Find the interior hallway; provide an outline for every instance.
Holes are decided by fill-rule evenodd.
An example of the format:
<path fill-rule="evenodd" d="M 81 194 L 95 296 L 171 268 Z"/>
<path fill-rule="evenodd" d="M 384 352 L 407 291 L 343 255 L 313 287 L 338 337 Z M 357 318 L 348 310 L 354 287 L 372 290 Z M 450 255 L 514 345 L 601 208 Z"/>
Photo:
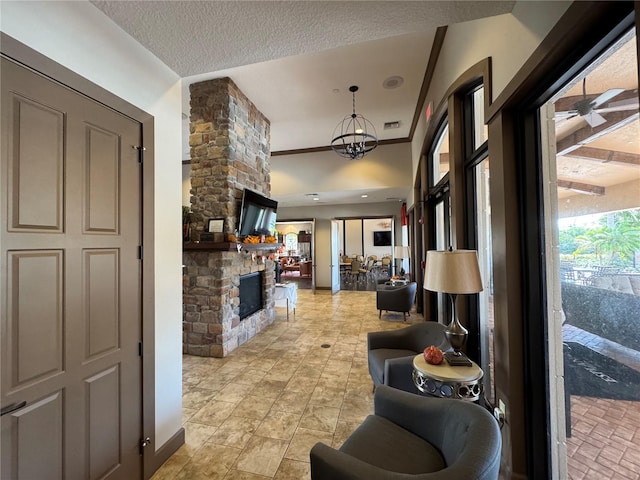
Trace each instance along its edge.
<path fill-rule="evenodd" d="M 318 440 L 338 447 L 365 417 L 372 412 L 372 383 L 368 372 L 366 350 L 366 334 L 370 331 L 401 328 L 410 323 L 422 322 L 423 318 L 413 312 L 406 323 L 401 313 L 383 313 L 381 320 L 375 307 L 375 292 L 342 291 L 333 297 L 328 291 L 299 290 L 295 317 L 292 313 L 287 323 L 285 308 L 276 308 L 277 320 L 268 328 L 223 359 L 183 356 L 183 420 L 186 433 L 186 444 L 153 476 L 152 480 L 186 479 L 190 480 L 211 479 L 222 480 L 309 479 L 309 450 Z"/>
<path fill-rule="evenodd" d="M 183 356 L 183 419 L 187 443 L 153 476 L 151 480 L 266 480 L 309 480 L 309 450 L 319 440 L 337 448 L 372 410 L 372 385 L 367 366 L 366 332 L 402 328 L 409 323 L 423 322 L 423 318 L 413 312 L 405 324 L 400 313 L 383 313 L 381 320 L 375 307 L 375 291 L 341 291 L 333 297 L 329 291 L 298 290 L 297 312 L 286 322 L 286 308 L 276 308 L 277 321 L 224 359 Z M 640 403 L 571 396 L 573 436 L 568 440 L 569 478 L 573 480 L 596 478 L 627 479 L 640 478 L 640 458 L 637 447 L 640 442 Z M 605 341 L 586 332 L 565 326 L 565 340 L 575 341 L 621 361 L 620 353 Z M 627 357 L 626 364 L 632 368 L 640 368 Z"/>

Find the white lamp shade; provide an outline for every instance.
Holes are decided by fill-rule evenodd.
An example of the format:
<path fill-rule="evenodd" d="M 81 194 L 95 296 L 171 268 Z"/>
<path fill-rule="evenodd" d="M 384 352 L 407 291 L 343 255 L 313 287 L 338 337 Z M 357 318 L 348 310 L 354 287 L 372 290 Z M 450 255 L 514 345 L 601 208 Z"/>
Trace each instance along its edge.
<path fill-rule="evenodd" d="M 483 290 L 477 257 L 477 252 L 474 250 L 454 250 L 452 251 L 428 251 L 426 259 L 426 269 L 425 274 L 424 289 L 437 292 L 441 292 L 455 294 L 470 294 L 477 293 Z"/>
<path fill-rule="evenodd" d="M 394 249 L 394 256 L 397 258 L 410 258 L 409 252 L 410 254 L 409 247 L 407 246 L 395 246 Z"/>

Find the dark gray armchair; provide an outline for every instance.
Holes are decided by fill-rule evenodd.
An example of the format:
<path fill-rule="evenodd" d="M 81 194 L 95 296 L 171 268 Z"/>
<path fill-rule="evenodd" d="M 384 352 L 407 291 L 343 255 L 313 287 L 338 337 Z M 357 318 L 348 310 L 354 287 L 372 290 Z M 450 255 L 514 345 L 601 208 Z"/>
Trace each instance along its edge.
<path fill-rule="evenodd" d="M 403 313 L 403 317 L 406 321 L 406 315 L 409 314 L 415 302 L 417 282 L 411 282 L 406 285 L 392 285 L 378 284 L 376 292 L 376 303 L 380 319 L 383 311 L 394 311 Z"/>
<path fill-rule="evenodd" d="M 434 345 L 445 351 L 451 348 L 444 335 L 445 326 L 436 322 L 428 321 L 396 330 L 369 332 L 367 336 L 368 360 L 369 371 L 374 384 L 374 388 L 381 384 L 389 385 L 399 389 L 414 393 L 419 393 L 412 380 L 413 360 L 416 354 L 422 353 L 427 346 Z"/>
<path fill-rule="evenodd" d="M 311 476 L 312 480 L 379 480 L 383 479 L 448 480 L 497 480 L 499 471 L 501 451 L 501 437 L 498 425 L 490 413 L 478 405 L 460 400 L 423 397 L 400 391 L 383 385 L 376 390 L 374 398 L 374 415 L 368 416 L 360 426 L 352 433 L 338 451 L 322 443 L 318 443 L 310 450 Z"/>

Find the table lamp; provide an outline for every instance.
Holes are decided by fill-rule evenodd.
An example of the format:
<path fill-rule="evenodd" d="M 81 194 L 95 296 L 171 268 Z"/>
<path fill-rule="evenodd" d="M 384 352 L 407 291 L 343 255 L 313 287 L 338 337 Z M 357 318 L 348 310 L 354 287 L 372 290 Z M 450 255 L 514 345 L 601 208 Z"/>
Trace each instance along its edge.
<path fill-rule="evenodd" d="M 470 361 L 461 351 L 466 341 L 468 332 L 457 319 L 456 300 L 458 294 L 474 294 L 483 290 L 477 257 L 477 252 L 473 250 L 452 250 L 451 248 L 447 251 L 427 251 L 424 289 L 436 292 L 447 293 L 451 301 L 451 320 L 445 332 L 445 336 L 451 345 L 454 351 L 445 353 L 445 357 L 450 365 L 471 365 Z"/>
<path fill-rule="evenodd" d="M 407 246 L 397 246 L 395 247 L 394 248 L 394 256 L 397 258 L 402 259 L 406 258 L 408 259 L 410 258 L 410 254 L 409 247 Z M 401 268 L 400 273 L 400 277 L 404 277 L 405 273 L 404 268 Z"/>

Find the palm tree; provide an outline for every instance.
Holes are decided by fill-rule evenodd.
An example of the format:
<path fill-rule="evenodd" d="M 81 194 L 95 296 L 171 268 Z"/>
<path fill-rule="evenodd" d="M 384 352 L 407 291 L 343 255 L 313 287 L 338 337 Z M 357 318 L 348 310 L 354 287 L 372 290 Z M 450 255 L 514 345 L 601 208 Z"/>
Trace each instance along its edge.
<path fill-rule="evenodd" d="M 575 238 L 579 246 L 573 254 L 578 254 L 593 250 L 602 264 L 603 256 L 607 256 L 606 262 L 611 264 L 616 257 L 624 261 L 634 261 L 636 252 L 640 250 L 640 210 L 615 213 L 603 218 L 604 225 L 589 230 Z"/>

